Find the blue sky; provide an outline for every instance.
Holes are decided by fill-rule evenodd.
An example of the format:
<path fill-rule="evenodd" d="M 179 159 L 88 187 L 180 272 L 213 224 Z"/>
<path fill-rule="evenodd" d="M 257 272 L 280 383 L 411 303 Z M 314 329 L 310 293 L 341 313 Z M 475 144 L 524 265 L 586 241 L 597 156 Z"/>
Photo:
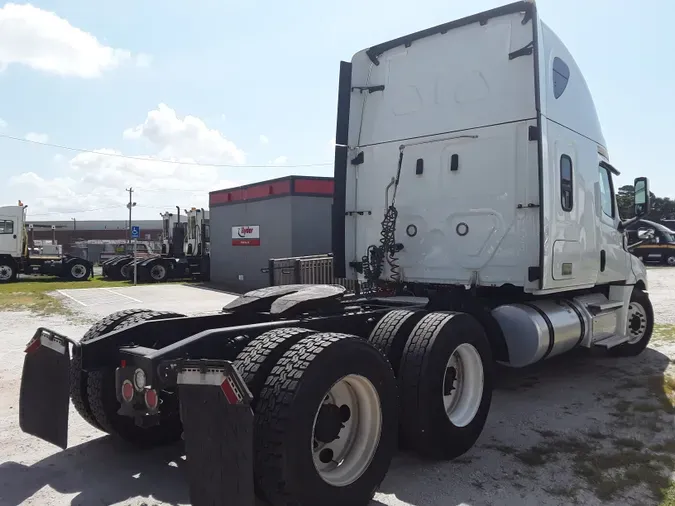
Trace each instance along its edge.
<path fill-rule="evenodd" d="M 137 218 L 154 218 L 163 207 L 206 205 L 206 190 L 290 174 L 331 175 L 339 61 L 372 44 L 499 5 L 504 1 L 379 0 L 338 2 L 201 0 L 194 2 L 172 0 L 33 1 L 31 10 L 0 3 L 0 134 L 37 139 L 60 145 L 132 155 L 172 156 L 205 162 L 231 161 L 250 165 L 326 163 L 317 167 L 205 169 L 172 166 L 78 153 L 0 138 L 0 170 L 9 184 L 0 186 L 0 204 L 13 204 L 19 197 L 29 204 L 30 214 L 43 219 L 69 219 L 125 218 L 125 187 L 136 186 Z M 675 132 L 673 97 L 675 36 L 671 24 L 675 3 L 662 0 L 650 2 L 643 10 L 622 0 L 538 0 L 541 17 L 564 41 L 581 67 L 593 94 L 613 162 L 621 172 L 620 185 L 640 175 L 649 176 L 656 195 L 675 197 L 675 181 L 669 149 Z M 73 36 L 64 23 L 97 41 Z M 183 123 L 186 115 L 200 119 Z M 130 52 L 113 53 L 108 47 Z"/>

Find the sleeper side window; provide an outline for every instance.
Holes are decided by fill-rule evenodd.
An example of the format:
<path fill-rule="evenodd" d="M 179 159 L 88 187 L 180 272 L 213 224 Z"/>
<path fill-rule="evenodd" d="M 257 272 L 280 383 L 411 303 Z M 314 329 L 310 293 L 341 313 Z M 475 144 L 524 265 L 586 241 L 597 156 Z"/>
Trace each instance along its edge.
<path fill-rule="evenodd" d="M 560 161 L 561 196 L 561 204 L 563 211 L 568 212 L 572 211 L 573 207 L 573 166 L 571 158 L 567 155 L 562 155 Z"/>
<path fill-rule="evenodd" d="M 601 204 L 602 210 L 605 215 L 613 219 L 615 217 L 614 194 L 613 186 L 611 176 L 609 170 L 601 166 L 599 168 L 599 180 Z"/>
<path fill-rule="evenodd" d="M 568 84 L 570 75 L 570 71 L 568 65 L 561 59 L 555 56 L 552 70 L 554 96 L 556 100 L 563 94 Z"/>

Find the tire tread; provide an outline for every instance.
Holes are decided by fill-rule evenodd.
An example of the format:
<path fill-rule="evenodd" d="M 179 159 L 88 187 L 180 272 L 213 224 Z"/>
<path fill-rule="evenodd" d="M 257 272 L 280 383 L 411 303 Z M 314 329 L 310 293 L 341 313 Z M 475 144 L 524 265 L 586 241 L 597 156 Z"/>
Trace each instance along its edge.
<path fill-rule="evenodd" d="M 101 428 L 91 410 L 87 394 L 87 389 L 88 373 L 82 370 L 82 364 L 80 355 L 73 354 L 70 366 L 70 395 L 73 405 L 80 416 L 91 425 L 100 430 Z M 152 311 L 148 309 L 127 309 L 110 314 L 97 322 L 87 331 L 81 339 L 81 342 L 86 342 L 109 332 L 113 330 L 125 320 L 130 317 L 137 314 Z"/>
<path fill-rule="evenodd" d="M 94 371 L 87 376 L 87 397 L 92 414 L 102 430 L 129 442 L 137 443 L 160 444 L 179 439 L 182 432 L 180 424 L 160 425 L 145 429 L 136 426 L 131 419 L 117 415 L 118 403 L 116 397 L 110 395 L 110 375 L 114 375 L 114 368 L 107 368 Z M 142 322 L 158 319 L 185 317 L 183 314 L 167 311 L 147 311 L 129 317 L 115 327 L 115 330 L 121 330 Z"/>

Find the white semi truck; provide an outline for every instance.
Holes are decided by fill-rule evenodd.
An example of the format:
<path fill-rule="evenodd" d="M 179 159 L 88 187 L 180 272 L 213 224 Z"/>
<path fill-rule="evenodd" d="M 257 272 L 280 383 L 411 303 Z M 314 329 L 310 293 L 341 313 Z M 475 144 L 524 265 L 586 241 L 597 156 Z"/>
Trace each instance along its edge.
<path fill-rule="evenodd" d="M 210 277 L 209 226 L 209 211 L 193 207 L 185 211 L 184 220 L 181 221 L 180 207 L 177 206 L 177 213 L 161 213 L 163 225 L 161 253 L 140 255 L 134 260 L 133 252 L 114 256 L 102 263 L 103 276 L 114 280 L 133 279 L 135 267 L 137 270 L 137 282 L 159 282 L 188 278 L 208 281 Z"/>
<path fill-rule="evenodd" d="M 409 450 L 435 459 L 453 459 L 472 448 L 482 431 L 491 407 L 495 362 L 520 368 L 578 348 L 602 347 L 616 357 L 640 354 L 650 341 L 654 321 L 644 264 L 628 251 L 615 196 L 616 178 L 590 92 L 581 71 L 564 45 L 540 18 L 534 2 L 521 1 L 367 48 L 341 64 L 336 135 L 333 256 L 336 276 L 369 283 L 371 291 L 353 295 L 334 285 L 291 285 L 259 290 L 242 295 L 216 315 L 194 316 L 140 310 L 113 314 L 93 327 L 80 341 L 43 328 L 36 332 L 27 349 L 20 406 L 23 430 L 64 447 L 67 443 L 68 391 L 80 414 L 92 424 L 127 441 L 156 444 L 185 438 L 192 504 L 253 505 L 254 493 L 272 505 L 366 506 L 384 478 L 399 441 Z M 647 215 L 650 204 L 647 178 L 637 178 L 634 202 L 637 218 Z"/>
<path fill-rule="evenodd" d="M 62 254 L 62 246 L 55 244 L 45 245 L 39 248 L 29 247 L 29 240 L 26 228 L 26 214 L 27 206 L 20 202 L 18 206 L 6 206 L 0 207 L 0 283 L 6 283 L 18 281 L 18 274 L 48 275 L 76 281 L 86 281 L 93 275 L 93 264 L 85 259 L 69 255 Z"/>

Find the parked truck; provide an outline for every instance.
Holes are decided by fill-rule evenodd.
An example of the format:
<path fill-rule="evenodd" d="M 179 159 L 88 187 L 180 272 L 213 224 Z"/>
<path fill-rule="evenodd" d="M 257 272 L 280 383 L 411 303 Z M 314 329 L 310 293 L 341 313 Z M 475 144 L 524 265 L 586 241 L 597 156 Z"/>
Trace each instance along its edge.
<path fill-rule="evenodd" d="M 161 282 L 173 279 L 182 279 L 186 278 L 208 280 L 210 276 L 209 227 L 209 212 L 195 207 L 185 211 L 185 220 L 181 221 L 180 207 L 177 207 L 177 213 L 162 213 L 163 227 L 161 253 L 149 252 L 142 254 L 137 253 L 134 260 L 133 243 L 129 244 L 130 250 L 121 255 L 117 255 L 102 263 L 103 276 L 113 279 L 133 279 L 135 268 L 137 281 L 142 282 Z"/>
<path fill-rule="evenodd" d="M 408 450 L 432 459 L 451 460 L 469 451 L 481 434 L 491 407 L 496 362 L 518 369 L 576 349 L 604 348 L 612 356 L 638 356 L 650 342 L 654 320 L 645 265 L 629 252 L 615 196 L 617 169 L 612 165 L 589 89 L 577 64 L 562 42 L 539 17 L 534 1 L 520 1 L 369 47 L 340 64 L 334 176 L 335 188 L 332 219 L 334 276 L 361 281 L 368 288 L 356 296 L 335 285 L 292 285 L 272 287 L 244 294 L 213 315 L 195 316 L 139 309 L 115 313 L 95 324 L 80 340 L 40 327 L 27 346 L 20 402 L 22 430 L 65 448 L 67 444 L 69 397 L 87 422 L 121 439 L 149 446 L 184 439 L 192 504 L 253 505 L 254 494 L 271 505 L 366 506 L 385 477 L 399 443 Z M 648 180 L 637 178 L 634 202 L 636 218 L 644 217 L 651 207 Z"/>
<path fill-rule="evenodd" d="M 135 241 L 137 242 L 129 242 L 121 244 L 115 247 L 115 252 L 103 252 L 100 256 L 100 263 L 103 277 L 113 280 L 119 280 L 130 279 L 129 272 L 129 265 L 135 260 L 157 257 L 159 255 L 151 248 L 147 242 Z"/>
<path fill-rule="evenodd" d="M 26 223 L 26 216 L 27 206 L 21 202 L 16 206 L 8 206 L 0 207 L 0 283 L 17 282 L 19 274 L 43 275 L 53 276 L 76 281 L 86 281 L 93 275 L 93 264 L 87 260 L 62 253 L 62 246 L 54 240 L 49 243 L 38 244 L 29 244 L 29 238 Z"/>
<path fill-rule="evenodd" d="M 651 262 L 660 263 L 669 266 L 675 266 L 675 232 L 662 224 L 647 220 L 640 220 L 634 226 L 627 230 L 629 247 L 632 253 L 641 259 L 644 263 Z"/>

